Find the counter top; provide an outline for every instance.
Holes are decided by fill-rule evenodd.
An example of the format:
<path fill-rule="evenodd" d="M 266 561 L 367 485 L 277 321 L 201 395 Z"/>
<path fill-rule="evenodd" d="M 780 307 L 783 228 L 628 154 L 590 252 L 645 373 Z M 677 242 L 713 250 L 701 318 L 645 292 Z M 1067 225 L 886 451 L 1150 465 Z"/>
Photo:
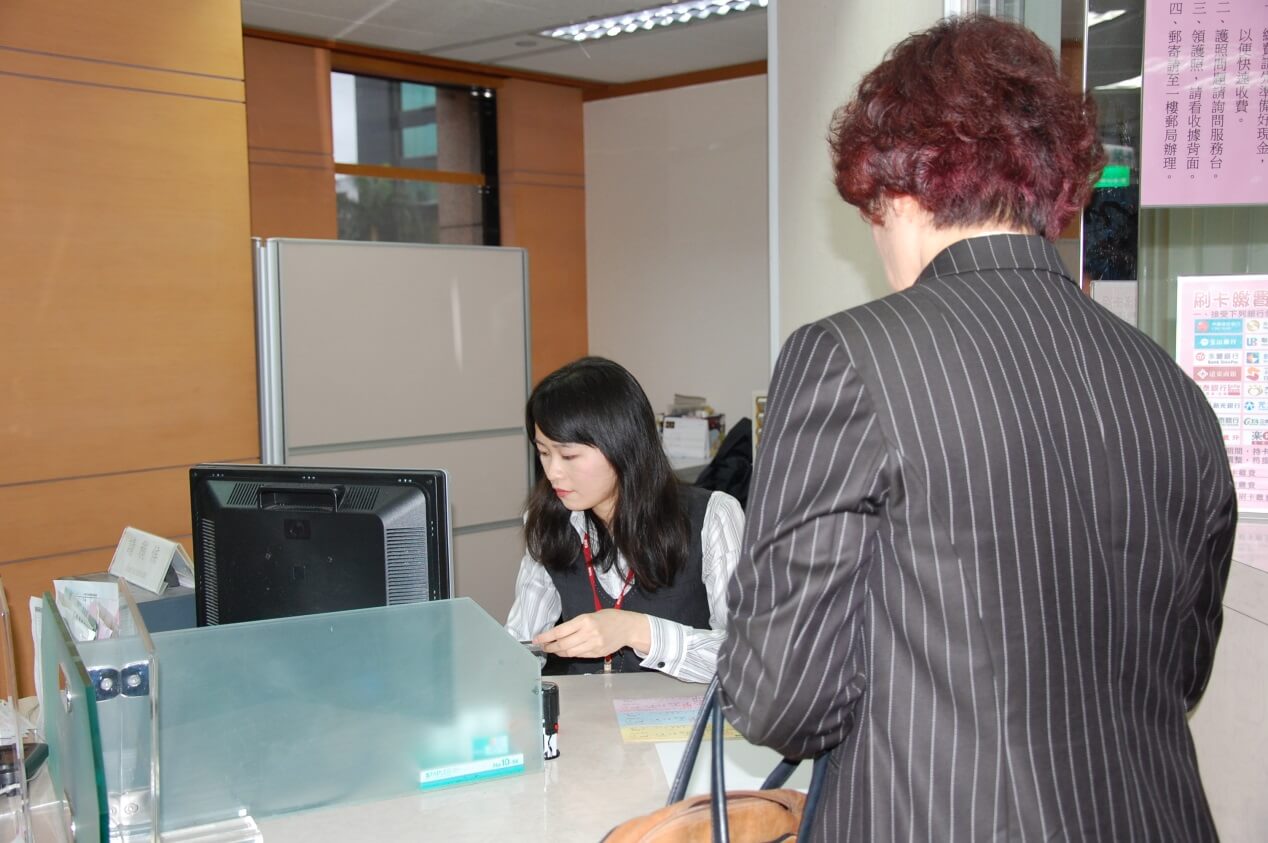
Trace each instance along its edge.
<path fill-rule="evenodd" d="M 598 842 L 617 822 L 663 807 L 669 790 L 655 743 L 623 743 L 612 701 L 619 699 L 702 695 L 704 685 L 683 682 L 655 673 L 546 677 L 558 684 L 560 693 L 560 758 L 546 762 L 543 772 L 366 804 L 346 806 L 258 820 L 266 843 L 308 843 L 341 840 L 401 841 L 427 838 L 454 841 L 527 840 Z M 771 768 L 778 759 L 771 751 Z"/>

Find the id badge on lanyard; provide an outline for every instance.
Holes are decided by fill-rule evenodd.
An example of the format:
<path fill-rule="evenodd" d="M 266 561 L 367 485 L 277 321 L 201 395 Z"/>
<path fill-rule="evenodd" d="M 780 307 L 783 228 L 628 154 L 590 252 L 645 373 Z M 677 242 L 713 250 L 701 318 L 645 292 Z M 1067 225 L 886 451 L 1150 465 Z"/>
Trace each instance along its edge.
<path fill-rule="evenodd" d="M 592 554 L 588 532 L 583 534 L 582 539 L 583 554 L 587 567 L 588 576 L 593 598 L 595 611 L 601 611 L 603 607 L 600 599 L 596 575 L 594 570 Z M 633 579 L 633 570 L 628 570 L 621 592 L 615 600 L 614 608 L 618 610 L 622 608 L 624 598 L 628 592 Z M 612 670 L 612 657 L 609 653 L 604 659 L 604 672 L 609 674 Z"/>

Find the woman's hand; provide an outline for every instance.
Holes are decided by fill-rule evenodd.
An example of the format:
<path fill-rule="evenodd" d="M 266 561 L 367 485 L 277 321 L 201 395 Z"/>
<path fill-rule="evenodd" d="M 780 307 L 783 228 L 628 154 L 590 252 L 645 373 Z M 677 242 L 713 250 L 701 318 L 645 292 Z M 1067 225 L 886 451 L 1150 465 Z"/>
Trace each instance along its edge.
<path fill-rule="evenodd" d="M 544 651 L 568 658 L 598 658 L 607 656 L 627 646 L 645 654 L 650 648 L 650 624 L 645 614 L 624 610 L 604 609 L 597 612 L 580 615 L 536 636 L 532 642 L 541 645 Z"/>

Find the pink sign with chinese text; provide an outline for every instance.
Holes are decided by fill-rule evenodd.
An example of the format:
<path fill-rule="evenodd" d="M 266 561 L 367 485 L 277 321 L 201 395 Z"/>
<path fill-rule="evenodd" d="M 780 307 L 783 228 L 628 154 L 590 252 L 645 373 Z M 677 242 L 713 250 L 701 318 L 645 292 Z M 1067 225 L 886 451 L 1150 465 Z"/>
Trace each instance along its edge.
<path fill-rule="evenodd" d="M 1147 0 L 1142 85 L 1141 206 L 1268 204 L 1268 0 Z"/>
<path fill-rule="evenodd" d="M 1176 360 L 1204 392 L 1219 421 L 1238 493 L 1240 513 L 1268 513 L 1268 275 L 1179 277 L 1177 293 Z"/>

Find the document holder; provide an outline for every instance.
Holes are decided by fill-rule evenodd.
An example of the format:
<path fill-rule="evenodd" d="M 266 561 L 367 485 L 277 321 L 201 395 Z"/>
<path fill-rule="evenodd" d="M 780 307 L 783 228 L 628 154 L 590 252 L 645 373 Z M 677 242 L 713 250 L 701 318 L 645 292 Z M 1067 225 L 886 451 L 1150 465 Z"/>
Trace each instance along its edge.
<path fill-rule="evenodd" d="M 104 640 L 73 641 L 50 595 L 45 594 L 41 613 L 42 709 L 49 748 L 49 765 L 56 794 L 69 804 L 74 840 L 157 841 L 159 828 L 155 795 L 158 786 L 156 701 L 157 697 L 157 664 L 151 639 L 127 583 L 119 581 L 119 630 L 116 636 Z"/>

